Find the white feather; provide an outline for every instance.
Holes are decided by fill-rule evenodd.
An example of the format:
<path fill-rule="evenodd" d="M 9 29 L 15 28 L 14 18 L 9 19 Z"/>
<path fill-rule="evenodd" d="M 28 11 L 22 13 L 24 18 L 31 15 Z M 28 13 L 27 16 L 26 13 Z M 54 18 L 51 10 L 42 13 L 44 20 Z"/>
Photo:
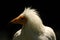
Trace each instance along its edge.
<path fill-rule="evenodd" d="M 13 40 L 56 40 L 56 37 L 54 32 L 52 28 L 48 27 L 43 25 L 41 18 L 37 15 L 37 11 L 35 11 L 35 9 L 26 8 L 22 14 L 20 15 L 24 15 L 27 19 L 28 21 L 27 22 L 23 27 L 23 28 L 15 33 Z"/>

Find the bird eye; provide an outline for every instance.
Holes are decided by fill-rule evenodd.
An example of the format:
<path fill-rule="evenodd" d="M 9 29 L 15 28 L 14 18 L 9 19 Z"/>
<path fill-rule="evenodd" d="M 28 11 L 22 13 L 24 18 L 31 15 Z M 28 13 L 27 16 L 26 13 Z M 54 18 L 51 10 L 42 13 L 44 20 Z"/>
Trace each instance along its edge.
<path fill-rule="evenodd" d="M 21 20 L 24 20 L 24 18 L 21 18 Z"/>

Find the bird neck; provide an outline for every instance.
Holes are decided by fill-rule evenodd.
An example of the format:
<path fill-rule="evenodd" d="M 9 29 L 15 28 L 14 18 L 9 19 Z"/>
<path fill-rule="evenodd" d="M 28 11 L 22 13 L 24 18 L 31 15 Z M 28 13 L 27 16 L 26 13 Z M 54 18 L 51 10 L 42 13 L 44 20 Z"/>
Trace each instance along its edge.
<path fill-rule="evenodd" d="M 22 31 L 27 32 L 27 33 L 31 32 L 35 34 L 42 34 L 44 29 L 44 28 L 43 24 L 39 23 L 40 24 L 36 23 L 38 24 L 35 23 L 29 22 L 25 25 L 24 26 L 22 29 Z"/>

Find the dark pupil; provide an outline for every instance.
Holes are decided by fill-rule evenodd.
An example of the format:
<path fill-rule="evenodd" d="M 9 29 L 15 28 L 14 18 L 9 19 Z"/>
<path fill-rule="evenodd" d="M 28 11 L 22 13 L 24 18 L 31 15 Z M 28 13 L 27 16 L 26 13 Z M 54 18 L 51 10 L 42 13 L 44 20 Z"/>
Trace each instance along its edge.
<path fill-rule="evenodd" d="M 24 20 L 24 18 L 21 18 L 21 20 Z"/>

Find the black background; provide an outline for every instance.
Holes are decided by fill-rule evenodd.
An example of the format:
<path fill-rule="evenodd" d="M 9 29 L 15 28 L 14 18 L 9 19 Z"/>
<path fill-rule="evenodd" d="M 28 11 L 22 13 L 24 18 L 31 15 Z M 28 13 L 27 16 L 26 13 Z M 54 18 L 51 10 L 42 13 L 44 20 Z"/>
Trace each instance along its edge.
<path fill-rule="evenodd" d="M 60 26 L 59 28 L 60 24 L 60 16 L 59 12 L 60 14 L 59 9 L 59 1 L 53 1 L 49 0 L 51 1 L 45 0 L 29 0 L 31 1 L 27 0 L 22 0 L 18 1 L 8 1 L 4 2 L 6 1 L 1 1 L 0 6 L 0 35 L 2 33 L 4 33 L 1 35 L 5 36 L 3 35 L 4 34 L 6 33 L 7 35 L 6 36 L 10 38 L 8 39 L 11 40 L 13 36 L 14 33 L 22 27 L 20 26 L 22 25 L 9 23 L 12 19 L 16 17 L 24 11 L 25 7 L 30 7 L 36 9 L 37 9 L 37 10 L 39 13 L 44 24 L 45 25 L 51 27 L 52 27 L 56 34 L 57 40 L 59 40 L 60 38 Z"/>

